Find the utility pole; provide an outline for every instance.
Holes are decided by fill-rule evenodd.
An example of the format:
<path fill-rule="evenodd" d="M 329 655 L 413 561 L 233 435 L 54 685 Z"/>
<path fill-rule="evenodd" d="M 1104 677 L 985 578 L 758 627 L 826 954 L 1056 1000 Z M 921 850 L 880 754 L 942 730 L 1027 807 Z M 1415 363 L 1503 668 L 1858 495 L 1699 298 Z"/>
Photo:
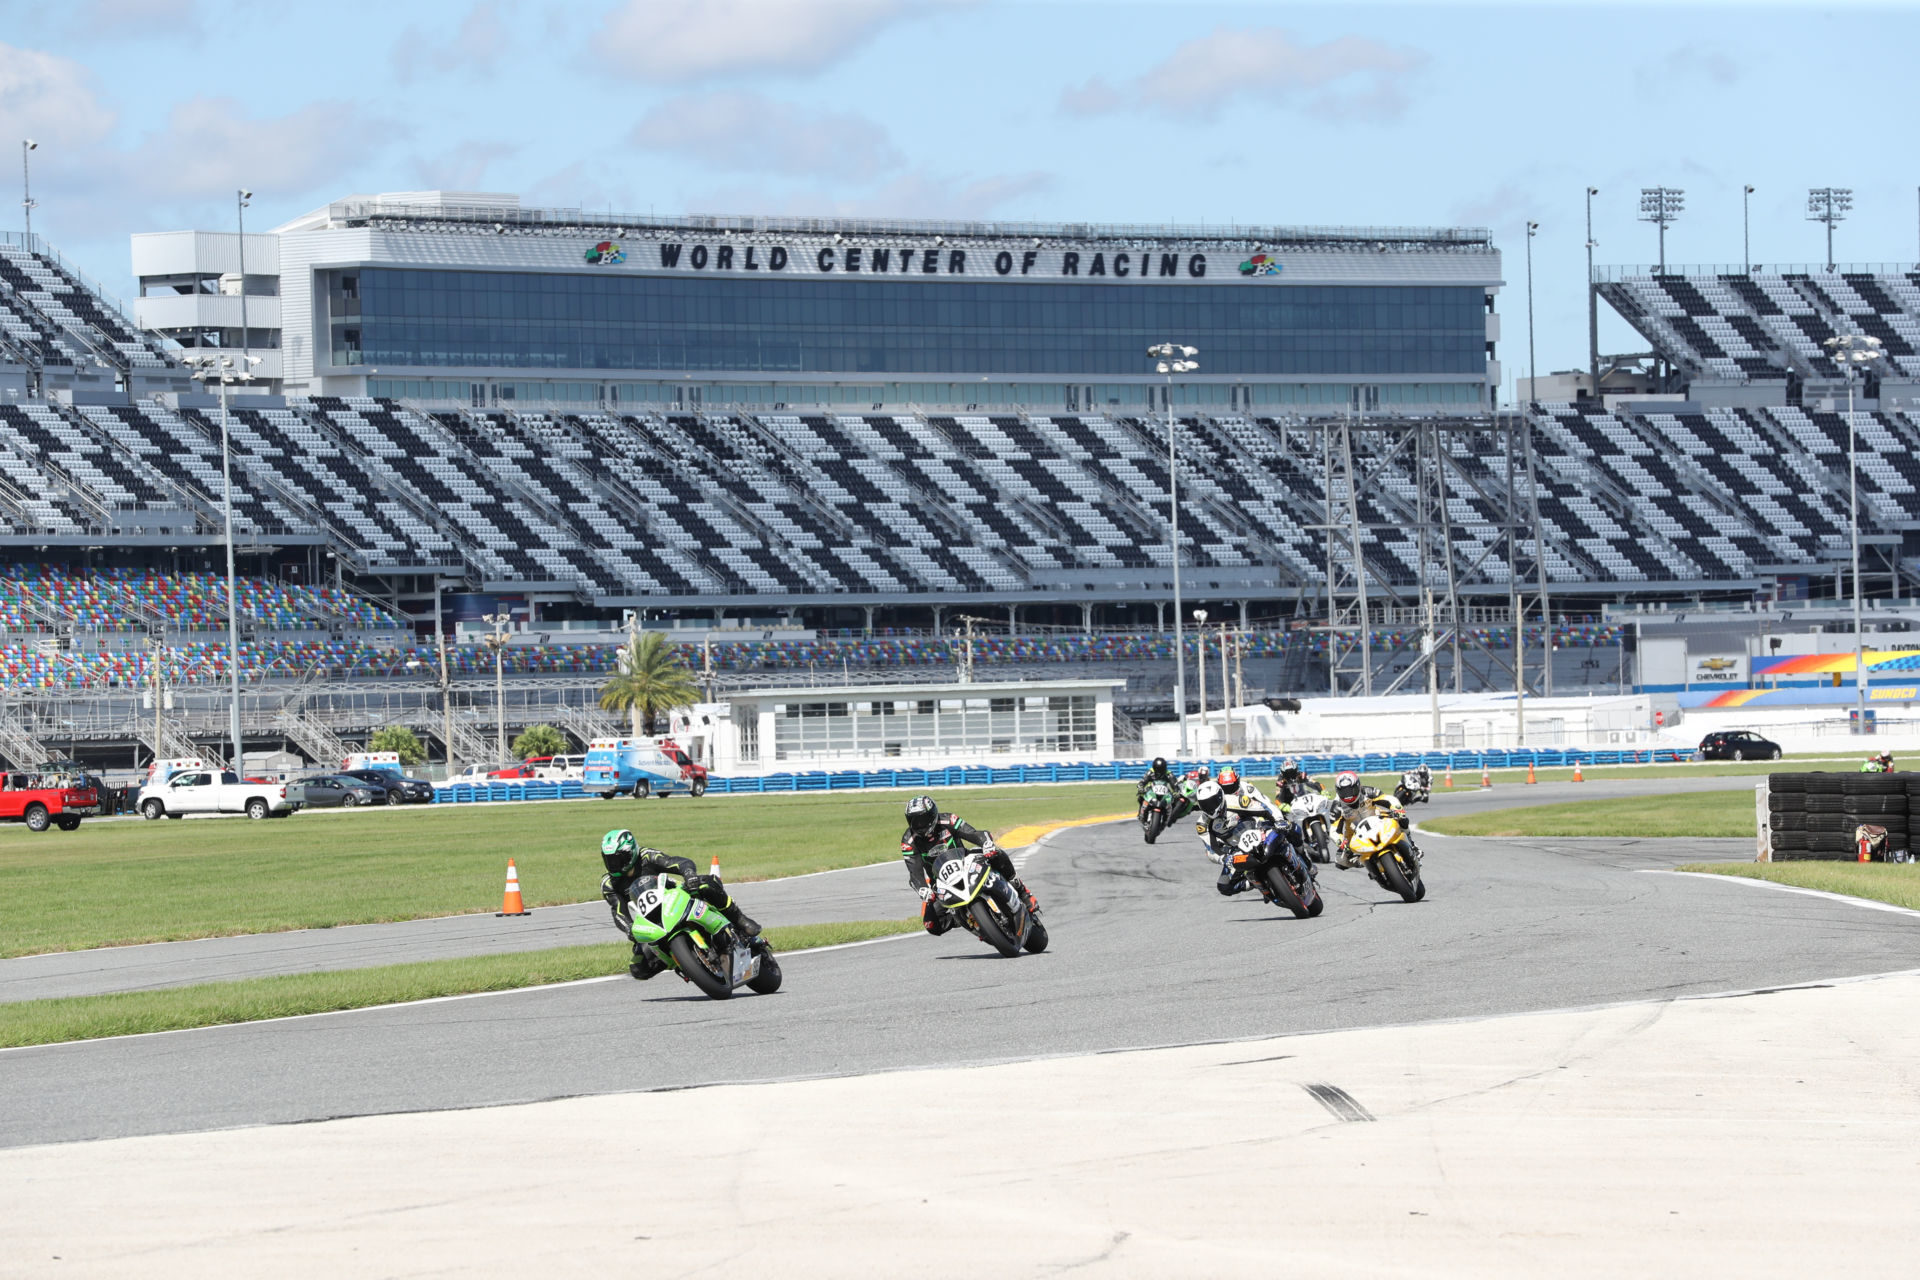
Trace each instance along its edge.
<path fill-rule="evenodd" d="M 1221 683 L 1223 720 L 1222 731 L 1230 753 L 1232 740 L 1231 721 L 1231 705 L 1233 688 L 1229 674 L 1229 624 L 1224 621 L 1220 623 L 1222 672 Z"/>
<path fill-rule="evenodd" d="M 27 246 L 30 252 L 32 247 L 31 212 L 35 205 L 30 193 L 30 172 L 29 153 L 37 149 L 39 143 L 30 139 L 23 139 L 22 144 L 23 193 L 22 203 Z"/>
<path fill-rule="evenodd" d="M 442 580 L 436 575 L 434 582 L 435 590 L 434 626 L 437 645 L 443 717 L 443 742 L 446 759 L 446 777 L 450 782 L 455 772 L 455 753 L 452 724 L 449 669 L 442 615 Z"/>
<path fill-rule="evenodd" d="M 1206 660 L 1207 656 L 1205 652 L 1206 638 L 1205 624 L 1209 613 L 1203 609 L 1195 609 L 1191 615 L 1198 625 L 1196 629 L 1196 639 L 1198 648 L 1197 665 L 1199 680 L 1199 726 L 1201 734 L 1204 735 L 1207 723 Z M 1181 710 L 1184 724 L 1184 709 Z"/>
<path fill-rule="evenodd" d="M 1600 396 L 1597 327 L 1597 288 L 1594 278 L 1594 250 L 1596 246 L 1592 228 L 1592 198 L 1599 193 L 1597 188 L 1587 186 L 1586 191 L 1586 223 L 1587 283 L 1589 320 L 1591 394 L 1597 401 Z"/>

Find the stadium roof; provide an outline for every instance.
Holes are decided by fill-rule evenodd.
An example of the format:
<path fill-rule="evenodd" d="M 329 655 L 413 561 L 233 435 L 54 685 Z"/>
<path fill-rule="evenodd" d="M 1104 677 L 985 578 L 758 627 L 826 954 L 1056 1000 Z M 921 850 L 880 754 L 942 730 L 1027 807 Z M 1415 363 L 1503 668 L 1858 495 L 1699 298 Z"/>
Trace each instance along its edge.
<path fill-rule="evenodd" d="M 513 194 L 427 191 L 348 196 L 274 229 L 279 233 L 357 227 L 464 234 L 483 233 L 528 236 L 592 234 L 625 238 L 711 234 L 815 236 L 820 235 L 904 236 L 1003 240 L 1021 238 L 1079 244 L 1093 242 L 1227 244 L 1255 249 L 1280 247 L 1367 252 L 1429 253 L 1493 251 L 1492 232 L 1486 228 L 1308 227 L 1273 225 L 1215 225 L 1006 222 L 736 215 L 695 215 L 676 217 L 582 210 L 526 208 Z"/>

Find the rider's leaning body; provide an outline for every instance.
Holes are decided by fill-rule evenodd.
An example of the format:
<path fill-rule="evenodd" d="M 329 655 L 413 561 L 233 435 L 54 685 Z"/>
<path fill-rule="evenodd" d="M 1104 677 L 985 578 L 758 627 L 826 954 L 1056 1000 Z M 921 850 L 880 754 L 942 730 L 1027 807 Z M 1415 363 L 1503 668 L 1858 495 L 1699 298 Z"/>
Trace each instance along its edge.
<path fill-rule="evenodd" d="M 1244 794 L 1245 784 L 1240 785 L 1243 794 L 1230 797 L 1218 782 L 1208 782 L 1197 790 L 1195 802 L 1196 832 L 1207 856 L 1221 865 L 1215 889 L 1224 896 L 1231 896 L 1257 886 L 1264 898 L 1270 895 L 1264 883 L 1249 880 L 1232 862 L 1231 836 L 1249 819 L 1267 820 L 1288 840 L 1294 839 L 1293 829 L 1282 815 L 1263 799 Z"/>
<path fill-rule="evenodd" d="M 1284 806 L 1291 805 L 1296 800 L 1307 794 L 1324 794 L 1321 783 L 1306 773 L 1294 757 L 1286 757 L 1276 773 L 1275 801 Z"/>
<path fill-rule="evenodd" d="M 632 939 L 632 888 L 643 878 L 668 874 L 681 879 L 689 894 L 719 909 L 732 925 L 757 948 L 764 946 L 760 939 L 760 925 L 740 909 L 717 876 L 699 874 L 693 861 L 639 845 L 631 830 L 615 829 L 604 835 L 600 852 L 606 871 L 601 883 L 602 896 L 609 906 L 615 927 L 634 944 L 629 970 L 632 977 L 645 980 L 665 969 L 648 946 Z"/>
<path fill-rule="evenodd" d="M 955 814 L 940 812 L 931 796 L 916 796 L 906 807 L 907 828 L 901 839 L 900 851 L 910 882 L 923 902 L 923 928 L 937 936 L 954 926 L 954 916 L 938 904 L 934 883 L 939 864 L 947 859 L 950 844 L 972 845 L 984 854 L 993 870 L 1007 880 L 1022 896 L 1031 912 L 1039 914 L 1038 901 L 1018 876 L 1010 857 L 993 842 L 991 833 L 974 827 Z"/>

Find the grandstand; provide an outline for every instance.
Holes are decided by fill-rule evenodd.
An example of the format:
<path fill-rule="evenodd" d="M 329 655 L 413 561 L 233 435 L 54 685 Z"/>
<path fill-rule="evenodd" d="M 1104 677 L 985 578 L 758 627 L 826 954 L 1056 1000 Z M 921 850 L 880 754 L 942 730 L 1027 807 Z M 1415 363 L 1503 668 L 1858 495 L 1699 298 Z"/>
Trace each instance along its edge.
<path fill-rule="evenodd" d="M 985 618 L 974 659 L 998 676 L 1112 675 L 1130 682 L 1121 704 L 1136 715 L 1165 714 L 1171 698 L 1166 418 L 1145 408 L 788 407 L 604 403 L 523 408 L 331 394 L 238 394 L 230 411 L 241 643 L 253 733 L 312 748 L 395 721 L 441 737 L 436 698 L 490 706 L 493 658 L 449 626 L 455 597 L 510 600 L 527 623 L 500 663 L 515 724 L 546 717 L 592 732 L 611 725 L 590 706 L 629 611 L 712 638 L 701 664 L 716 690 L 767 680 L 945 675 L 959 663 L 952 627 L 963 614 Z M 1788 600 L 1829 594 L 1847 552 L 1846 426 L 1820 342 L 1837 331 L 1881 335 L 1891 359 L 1856 413 L 1868 580 L 1874 595 L 1904 596 L 1916 571 L 1920 361 L 1920 274 L 1876 270 L 1610 273 L 1599 288 L 1686 380 L 1683 398 L 1540 403 L 1520 422 L 1483 415 L 1264 412 L 1253 402 L 1177 408 L 1172 432 L 1181 489 L 1181 560 L 1189 599 L 1244 627 L 1248 692 L 1283 697 L 1328 687 L 1340 546 L 1330 528 L 1346 522 L 1374 594 L 1367 641 L 1384 685 L 1417 663 L 1423 620 L 1410 606 L 1423 586 L 1454 587 L 1449 628 L 1471 642 L 1448 656 L 1444 681 L 1464 690 L 1502 684 L 1521 579 L 1551 590 L 1554 644 L 1534 613 L 1522 631 L 1528 648 L 1551 654 L 1561 689 L 1626 682 L 1629 634 L 1601 615 L 1610 603 Z M 208 739 L 218 739 L 217 686 L 226 676 L 220 410 L 176 358 L 42 243 L 12 240 L 0 251 L 0 568 L 1 753 L 19 758 L 22 737 L 158 749 L 143 692 L 159 682 L 183 698 L 182 725 L 203 688 Z M 1361 465 L 1342 472 L 1330 458 L 1335 424 Z M 434 611 L 446 635 L 449 693 L 441 692 Z"/>

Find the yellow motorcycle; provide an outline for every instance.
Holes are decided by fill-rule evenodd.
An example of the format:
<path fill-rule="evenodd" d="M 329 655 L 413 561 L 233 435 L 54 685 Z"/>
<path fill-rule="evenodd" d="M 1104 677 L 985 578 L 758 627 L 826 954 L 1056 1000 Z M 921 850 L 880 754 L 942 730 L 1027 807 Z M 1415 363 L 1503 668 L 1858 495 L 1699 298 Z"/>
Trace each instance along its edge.
<path fill-rule="evenodd" d="M 1410 824 L 1404 809 L 1384 796 L 1371 801 L 1368 811 L 1353 818 L 1343 865 L 1351 865 L 1353 859 L 1362 862 L 1373 880 L 1409 903 L 1420 901 L 1427 891 L 1422 878 L 1420 856 L 1410 836 Z"/>

